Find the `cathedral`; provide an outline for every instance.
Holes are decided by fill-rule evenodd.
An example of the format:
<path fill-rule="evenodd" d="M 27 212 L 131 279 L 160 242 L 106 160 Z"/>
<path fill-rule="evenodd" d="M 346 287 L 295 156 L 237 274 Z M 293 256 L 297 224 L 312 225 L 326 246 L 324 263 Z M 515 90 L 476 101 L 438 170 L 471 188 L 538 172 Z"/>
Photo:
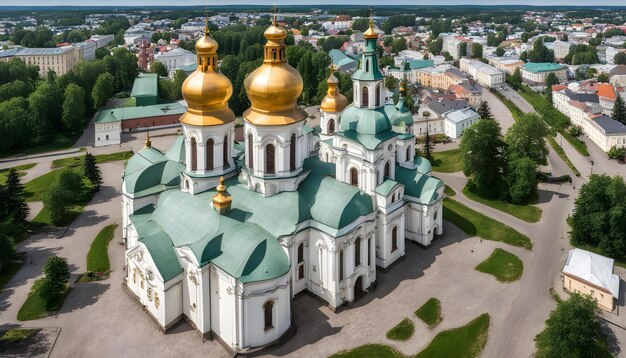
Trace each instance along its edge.
<path fill-rule="evenodd" d="M 150 141 L 128 161 L 123 176 L 123 236 L 126 246 L 124 287 L 164 332 L 184 318 L 203 338 L 217 340 L 233 353 L 245 353 L 275 343 L 293 332 L 292 304 L 295 296 L 305 291 L 325 302 L 332 310 L 355 301 L 376 287 L 377 270 L 387 270 L 404 256 L 407 239 L 425 246 L 442 233 L 443 182 L 432 176 L 429 161 L 416 155 L 412 116 L 401 98 L 397 105 L 385 104 L 384 77 L 380 72 L 376 50 L 377 35 L 372 24 L 364 34 L 367 43 L 352 79 L 354 85 L 352 104 L 338 91 L 338 80 L 332 73 L 328 79 L 328 92 L 321 104 L 320 126 L 308 126 L 306 113 L 296 105 L 303 88 L 302 76 L 287 62 L 285 42 L 288 33 L 274 22 L 265 32 L 264 62 L 246 78 L 244 84 L 251 106 L 243 115 L 244 143 L 235 142 L 235 116 L 228 106 L 233 84 L 218 69 L 217 44 L 208 31 L 196 42 L 198 69 L 185 80 L 182 91 L 189 108 L 180 118 L 183 132 L 166 152 L 155 148 Z"/>

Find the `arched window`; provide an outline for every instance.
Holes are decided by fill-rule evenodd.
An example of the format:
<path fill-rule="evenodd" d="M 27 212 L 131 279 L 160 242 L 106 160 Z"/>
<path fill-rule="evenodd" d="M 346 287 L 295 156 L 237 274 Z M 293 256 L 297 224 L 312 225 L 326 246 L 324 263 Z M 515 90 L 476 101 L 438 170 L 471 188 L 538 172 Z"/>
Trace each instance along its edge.
<path fill-rule="evenodd" d="M 366 72 L 369 72 L 369 66 L 370 62 L 368 58 L 366 61 L 366 69 L 365 67 Z"/>
<path fill-rule="evenodd" d="M 298 247 L 297 253 L 298 273 L 298 280 L 303 279 L 305 275 L 304 254 L 304 243 L 300 243 Z"/>
<path fill-rule="evenodd" d="M 361 265 L 361 239 L 362 238 L 358 237 L 355 242 L 355 251 L 354 255 L 355 268 Z"/>
<path fill-rule="evenodd" d="M 391 177 L 391 172 L 390 163 L 388 160 L 384 168 L 384 176 L 387 177 Z"/>
<path fill-rule="evenodd" d="M 196 140 L 193 136 L 191 139 L 191 171 L 196 171 L 197 169 L 197 145 Z"/>
<path fill-rule="evenodd" d="M 274 302 L 272 301 L 268 301 L 263 305 L 264 317 L 264 328 L 266 331 L 272 329 L 273 327 L 273 310 Z"/>
<path fill-rule="evenodd" d="M 351 168 L 350 171 L 350 184 L 354 186 L 358 186 L 358 170 L 355 168 Z"/>
<path fill-rule="evenodd" d="M 406 154 L 406 161 L 410 161 L 411 159 L 411 147 L 410 145 L 407 149 Z"/>
<path fill-rule="evenodd" d="M 265 170 L 267 174 L 275 174 L 275 148 L 273 144 L 269 144 L 266 146 L 265 155 L 265 160 L 266 164 L 265 166 Z"/>
<path fill-rule="evenodd" d="M 365 107 L 369 106 L 369 100 L 368 87 L 366 86 L 365 85 L 362 89 L 362 98 L 361 102 L 363 107 Z"/>
<path fill-rule="evenodd" d="M 212 139 L 208 139 L 206 145 L 206 169 L 209 170 L 213 170 L 214 168 L 214 140 Z"/>
<path fill-rule="evenodd" d="M 381 85 L 378 85 L 376 88 L 376 97 L 375 102 L 377 107 L 381 106 L 380 105 L 381 91 Z"/>
<path fill-rule="evenodd" d="M 328 133 L 329 135 L 333 135 L 335 130 L 335 123 L 334 119 L 331 118 L 328 123 Z"/>
<path fill-rule="evenodd" d="M 339 253 L 339 281 L 343 280 L 344 278 L 344 253 L 342 249 Z"/>
<path fill-rule="evenodd" d="M 295 133 L 291 135 L 290 146 L 290 171 L 292 171 L 292 172 L 296 170 L 296 149 L 297 145 L 296 141 L 296 137 Z"/>
<path fill-rule="evenodd" d="M 253 158 L 253 137 L 252 133 L 249 133 L 248 136 L 248 166 L 251 170 L 254 166 L 253 163 L 254 163 Z"/>
<path fill-rule="evenodd" d="M 393 252 L 397 250 L 398 249 L 397 236 L 397 226 L 395 226 L 392 230 L 392 245 L 391 252 Z"/>
<path fill-rule="evenodd" d="M 372 263 L 370 263 L 371 255 L 371 248 L 372 246 L 370 242 L 373 239 L 368 239 L 367 242 L 367 251 L 366 266 L 368 266 Z"/>
<path fill-rule="evenodd" d="M 228 166 L 229 164 L 229 159 L 228 161 L 229 155 L 229 148 L 228 137 L 227 134 L 224 138 L 223 147 L 223 166 Z"/>

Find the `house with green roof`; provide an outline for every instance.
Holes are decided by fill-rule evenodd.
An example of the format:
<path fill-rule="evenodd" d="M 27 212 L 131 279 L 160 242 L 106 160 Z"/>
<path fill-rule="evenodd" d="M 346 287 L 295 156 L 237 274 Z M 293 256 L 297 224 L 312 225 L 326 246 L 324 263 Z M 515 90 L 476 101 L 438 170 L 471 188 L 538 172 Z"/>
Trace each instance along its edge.
<path fill-rule="evenodd" d="M 559 82 L 563 82 L 567 81 L 567 66 L 555 63 L 537 63 L 529 62 L 523 65 L 522 72 L 522 78 L 525 82 L 533 84 L 545 84 L 547 78 L 550 73 L 554 73 L 559 81 Z"/>
<path fill-rule="evenodd" d="M 140 73 L 135 80 L 132 89 L 131 93 L 131 97 L 135 98 L 137 106 L 142 106 L 157 105 L 159 97 L 158 90 L 158 75 L 155 73 Z"/>

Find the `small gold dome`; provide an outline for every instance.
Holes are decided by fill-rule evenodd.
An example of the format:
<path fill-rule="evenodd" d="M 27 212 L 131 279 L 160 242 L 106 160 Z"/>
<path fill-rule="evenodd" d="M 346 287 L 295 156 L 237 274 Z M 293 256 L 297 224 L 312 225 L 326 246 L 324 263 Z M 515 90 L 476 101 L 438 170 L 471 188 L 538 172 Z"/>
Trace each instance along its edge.
<path fill-rule="evenodd" d="M 376 39 L 379 37 L 374 28 L 374 21 L 370 18 L 369 26 L 368 30 L 364 33 L 364 38 L 367 39 Z"/>
<path fill-rule="evenodd" d="M 258 125 L 281 125 L 294 123 L 305 119 L 308 115 L 303 110 L 297 107 L 297 101 L 303 91 L 303 80 L 298 71 L 288 64 L 285 57 L 286 52 L 284 39 L 288 35 L 283 28 L 276 26 L 275 22 L 263 33 L 268 41 L 264 47 L 264 63 L 244 79 L 244 86 L 248 97 L 251 103 L 251 108 L 244 113 L 244 117 L 248 122 Z"/>
<path fill-rule="evenodd" d="M 332 67 L 331 70 L 331 74 L 327 81 L 328 85 L 328 90 L 327 94 L 321 102 L 320 109 L 325 112 L 342 112 L 347 106 L 347 99 L 344 95 L 340 93 L 337 87 L 339 82 L 337 78 L 334 74 Z"/>
<path fill-rule="evenodd" d="M 196 47 L 198 58 L 198 68 L 190 76 L 186 78 L 182 86 L 182 94 L 188 105 L 188 111 L 179 119 L 182 123 L 199 126 L 218 125 L 230 122 L 235 120 L 235 115 L 228 107 L 228 101 L 232 95 L 233 90 L 232 85 L 229 79 L 218 71 L 217 62 L 217 52 L 218 45 L 216 41 L 209 36 L 208 27 L 205 31 L 205 35 L 196 42 Z"/>

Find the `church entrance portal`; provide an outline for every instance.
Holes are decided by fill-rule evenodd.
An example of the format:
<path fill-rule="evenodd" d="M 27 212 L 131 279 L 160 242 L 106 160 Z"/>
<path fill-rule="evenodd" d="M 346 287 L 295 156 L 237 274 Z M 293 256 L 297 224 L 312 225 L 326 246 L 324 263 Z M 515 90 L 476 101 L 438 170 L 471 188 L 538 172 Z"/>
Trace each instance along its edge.
<path fill-rule="evenodd" d="M 359 299 L 364 296 L 366 292 L 364 291 L 363 286 L 363 276 L 359 276 L 355 282 L 354 291 L 354 301 L 358 300 Z"/>

